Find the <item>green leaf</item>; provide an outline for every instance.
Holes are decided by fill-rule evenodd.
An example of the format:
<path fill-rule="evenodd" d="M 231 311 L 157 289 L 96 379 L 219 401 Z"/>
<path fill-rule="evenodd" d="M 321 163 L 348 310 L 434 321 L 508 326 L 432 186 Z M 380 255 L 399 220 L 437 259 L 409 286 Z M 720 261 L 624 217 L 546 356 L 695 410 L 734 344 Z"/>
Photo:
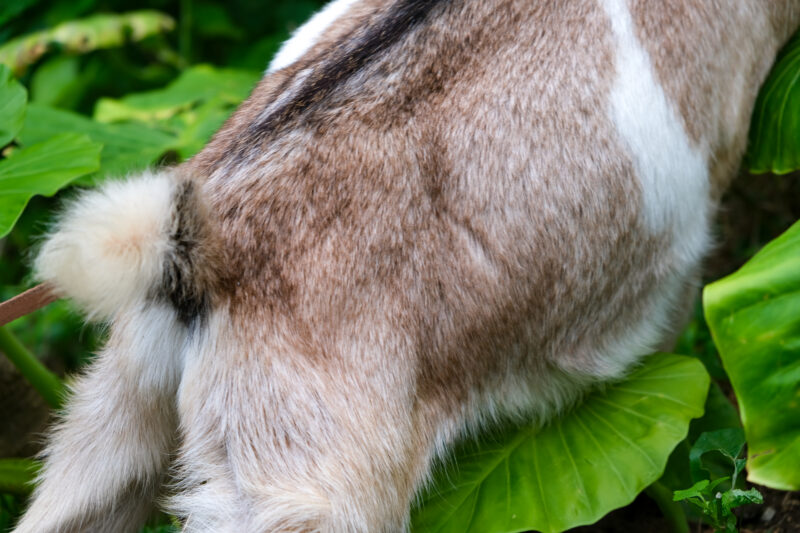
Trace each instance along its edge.
<path fill-rule="evenodd" d="M 704 494 L 705 490 L 710 484 L 710 480 L 704 479 L 697 482 L 691 487 L 689 489 L 679 490 L 674 491 L 673 501 L 679 501 L 687 499 L 694 497 L 700 497 Z"/>
<path fill-rule="evenodd" d="M 179 134 L 178 152 L 182 159 L 187 159 L 201 150 L 212 136 L 230 115 L 234 108 L 233 106 L 220 105 L 219 100 L 215 99 L 207 102 L 194 109 L 182 113 L 177 118 Z"/>
<path fill-rule="evenodd" d="M 32 482 L 41 465 L 36 461 L 28 459 L 15 459 L 5 458 L 0 460 L 0 493 L 27 494 L 33 489 Z"/>
<path fill-rule="evenodd" d="M 704 294 L 705 312 L 714 338 L 737 397 L 748 445 L 748 479 L 752 482 L 783 490 L 800 490 L 800 222 L 770 243 L 737 272 L 706 287 Z"/>
<path fill-rule="evenodd" d="M 720 430 L 703 433 L 697 440 L 691 450 L 689 456 L 691 473 L 694 481 L 698 480 L 706 476 L 702 472 L 702 459 L 705 454 L 711 452 L 719 452 L 730 461 L 730 467 L 734 467 L 737 459 L 745 444 L 744 433 L 740 428 L 728 428 Z"/>
<path fill-rule="evenodd" d="M 745 159 L 745 166 L 753 173 L 771 172 L 777 174 L 784 174 L 800 169 L 800 32 L 793 37 L 780 54 L 757 99 L 751 121 L 748 150 Z"/>
<path fill-rule="evenodd" d="M 477 444 L 470 441 L 458 446 L 454 460 L 436 473 L 434 484 L 426 489 L 412 515 L 412 530 L 416 532 L 465 532 L 498 533 L 536 530 L 545 532 L 560 531 L 579 525 L 593 523 L 611 510 L 629 504 L 636 495 L 660 476 L 672 449 L 686 436 L 690 419 L 702 415 L 709 378 L 702 364 L 694 358 L 661 354 L 651 357 L 625 381 L 593 393 L 578 408 L 544 426 L 504 427 L 496 438 L 486 438 Z"/>
<path fill-rule="evenodd" d="M 0 237 L 5 236 L 11 229 L 33 195 L 53 195 L 60 189 L 79 177 L 94 171 L 99 167 L 99 156 L 102 145 L 94 142 L 84 135 L 66 133 L 58 135 L 46 141 L 17 151 L 10 157 L 0 162 Z"/>
<path fill-rule="evenodd" d="M 0 352 L 2 352 L 33 387 L 53 409 L 59 409 L 65 396 L 65 388 L 60 378 L 49 370 L 19 341 L 7 327 L 0 325 Z"/>
<path fill-rule="evenodd" d="M 95 119 L 101 122 L 138 121 L 162 130 L 171 132 L 178 138 L 173 147 L 182 158 L 187 158 L 199 151 L 239 104 L 249 93 L 260 77 L 259 72 L 227 69 L 216 69 L 204 64 L 187 70 L 174 82 L 165 88 L 127 96 L 119 100 L 101 99 L 95 109 Z"/>
<path fill-rule="evenodd" d="M 738 412 L 722 391 L 717 383 L 712 380 L 705 406 L 705 412 L 701 418 L 692 420 L 688 437 L 673 452 L 670 457 L 664 474 L 659 481 L 664 485 L 674 490 L 690 485 L 694 481 L 691 474 L 689 456 L 691 449 L 691 443 L 695 442 L 703 433 L 723 429 L 741 427 Z M 703 459 L 703 467 L 717 477 L 730 474 L 730 461 L 721 456 L 706 455 Z M 706 366 L 707 371 L 713 376 L 713 371 Z M 709 343 L 713 343 L 710 339 L 709 331 Z"/>
<path fill-rule="evenodd" d="M 79 20 L 73 20 L 58 25 L 53 28 L 37 32 L 14 39 L 0 47 L 0 63 L 7 65 L 17 74 L 21 73 L 30 65 L 34 63 L 48 51 L 56 46 L 70 53 L 85 53 L 99 49 L 118 47 L 130 41 L 138 41 L 150 36 L 172 30 L 175 25 L 173 18 L 160 12 L 147 10 L 121 14 L 99 14 Z"/>
<path fill-rule="evenodd" d="M 3 65 L 0 65 L 0 148 L 6 145 L 14 139 L 24 123 L 25 111 L 27 99 L 27 93 L 24 87 L 12 77 L 9 69 Z"/>
<path fill-rule="evenodd" d="M 739 506 L 749 504 L 763 504 L 764 500 L 763 497 L 757 489 L 753 488 L 746 491 L 738 489 L 733 489 L 722 494 L 722 500 L 723 508 L 728 511 Z"/>
<path fill-rule="evenodd" d="M 236 106 L 248 95 L 260 78 L 260 72 L 229 69 L 219 69 L 206 65 L 199 65 L 189 69 L 166 88 L 127 96 L 119 100 L 109 99 L 100 99 L 95 109 L 94 118 L 102 122 L 112 122 L 126 120 L 136 120 L 153 124 L 163 121 L 191 108 L 201 102 L 214 99 L 218 102 L 217 106 Z"/>
<path fill-rule="evenodd" d="M 253 42 L 248 42 L 247 47 L 243 49 L 237 54 L 230 58 L 230 65 L 238 68 L 255 69 L 264 70 L 268 65 L 269 61 L 277 52 L 290 35 L 287 31 L 286 33 L 271 34 Z"/>
<path fill-rule="evenodd" d="M 58 56 L 42 63 L 36 70 L 31 80 L 31 101 L 41 105 L 45 105 L 53 107 L 65 107 L 63 103 L 73 103 L 79 99 L 81 90 L 85 88 L 87 80 L 80 76 L 79 69 L 79 58 L 72 56 Z"/>
<path fill-rule="evenodd" d="M 25 145 L 41 142 L 60 132 L 74 132 L 86 134 L 92 141 L 103 143 L 103 148 L 98 179 L 110 175 L 121 175 L 141 169 L 155 162 L 178 143 L 173 135 L 136 123 L 113 125 L 99 123 L 76 113 L 31 104 L 28 108 L 25 124 L 19 136 L 20 141 Z"/>

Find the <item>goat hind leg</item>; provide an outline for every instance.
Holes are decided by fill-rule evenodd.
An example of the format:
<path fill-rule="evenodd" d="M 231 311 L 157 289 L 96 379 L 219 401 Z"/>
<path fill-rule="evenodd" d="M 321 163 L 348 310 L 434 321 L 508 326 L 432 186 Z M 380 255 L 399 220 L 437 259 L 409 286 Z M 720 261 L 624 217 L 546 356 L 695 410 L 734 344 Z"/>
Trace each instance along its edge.
<path fill-rule="evenodd" d="M 44 465 L 29 507 L 14 531 L 18 533 L 39 533 L 77 531 L 135 531 L 140 527 L 150 510 L 173 445 L 176 421 L 174 398 L 178 380 L 178 358 L 184 334 L 183 327 L 176 323 L 173 312 L 166 308 L 149 306 L 123 316 L 113 324 L 109 342 L 85 375 L 76 380 L 62 418 L 51 435 L 45 451 Z"/>
<path fill-rule="evenodd" d="M 316 361 L 286 351 L 287 343 L 254 343 L 266 351 L 254 354 L 231 333 L 224 342 L 207 342 L 193 363 L 189 355 L 179 404 L 182 430 L 179 477 L 184 489 L 172 500 L 174 513 L 185 518 L 187 533 L 224 531 L 232 522 L 239 531 L 301 532 L 330 531 L 343 533 L 403 531 L 406 523 L 409 503 L 432 449 L 432 441 L 415 422 L 408 379 L 401 368 L 383 373 L 369 372 L 362 368 L 346 368 L 344 361 Z M 226 330 L 228 320 L 211 320 L 210 331 Z M 386 366 L 399 358 L 386 356 Z M 384 377 L 397 383 L 382 383 Z"/>

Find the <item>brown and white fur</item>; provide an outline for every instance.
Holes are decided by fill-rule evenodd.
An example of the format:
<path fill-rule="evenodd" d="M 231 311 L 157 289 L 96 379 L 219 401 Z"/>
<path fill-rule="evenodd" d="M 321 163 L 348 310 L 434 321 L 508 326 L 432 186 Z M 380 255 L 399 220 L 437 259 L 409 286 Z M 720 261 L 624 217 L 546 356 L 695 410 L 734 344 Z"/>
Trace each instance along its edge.
<path fill-rule="evenodd" d="M 405 530 L 410 502 L 432 464 L 458 436 L 503 416 L 545 419 L 595 382 L 621 377 L 640 357 L 670 341 L 694 292 L 700 262 L 709 245 L 709 221 L 744 149 L 751 107 L 776 52 L 800 21 L 800 0 L 573 0 L 338 0 L 290 39 L 254 92 L 201 153 L 183 165 L 104 186 L 81 197 L 68 209 L 36 261 L 37 274 L 83 306 L 90 316 L 110 321 L 110 340 L 90 369 L 76 381 L 62 421 L 53 431 L 39 485 L 16 532 L 135 531 L 160 493 L 188 532 L 279 531 L 389 532 Z"/>

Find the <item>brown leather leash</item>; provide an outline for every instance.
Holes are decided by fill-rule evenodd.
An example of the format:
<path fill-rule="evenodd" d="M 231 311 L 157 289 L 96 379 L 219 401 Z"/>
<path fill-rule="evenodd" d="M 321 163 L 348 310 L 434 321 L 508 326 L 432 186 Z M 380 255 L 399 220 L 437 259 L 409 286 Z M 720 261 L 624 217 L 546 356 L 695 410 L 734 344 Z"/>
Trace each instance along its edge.
<path fill-rule="evenodd" d="M 0 303 L 0 327 L 25 315 L 44 307 L 60 298 L 57 294 L 52 286 L 46 283 L 42 283 L 4 302 Z"/>

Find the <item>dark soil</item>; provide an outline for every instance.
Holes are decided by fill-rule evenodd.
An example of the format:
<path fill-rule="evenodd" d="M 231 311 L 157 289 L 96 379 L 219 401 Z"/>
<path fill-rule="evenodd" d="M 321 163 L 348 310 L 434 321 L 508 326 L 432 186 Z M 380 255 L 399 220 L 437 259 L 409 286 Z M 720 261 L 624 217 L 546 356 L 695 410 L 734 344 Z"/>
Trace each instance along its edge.
<path fill-rule="evenodd" d="M 784 492 L 761 487 L 757 487 L 764 497 L 764 504 L 744 506 L 736 510 L 740 533 L 800 533 L 800 492 Z M 630 505 L 606 515 L 602 520 L 592 525 L 571 529 L 569 533 L 672 533 L 657 506 L 650 498 L 642 494 Z M 713 533 L 714 529 L 696 522 L 691 524 L 691 531 L 699 533 Z"/>
<path fill-rule="evenodd" d="M 706 262 L 704 270 L 704 278 L 706 282 L 714 281 L 731 273 L 740 267 L 756 252 L 764 245 L 781 234 L 800 218 L 800 172 L 784 176 L 766 175 L 755 176 L 741 175 L 734 181 L 723 199 L 721 208 L 716 218 L 717 222 L 714 237 L 718 245 Z"/>
<path fill-rule="evenodd" d="M 50 416 L 50 410 L 41 396 L 18 371 L 4 354 L 0 351 L 0 422 L 0 457 L 24 457 L 31 456 L 40 451 L 41 440 L 40 435 L 45 429 Z"/>
<path fill-rule="evenodd" d="M 585 526 L 569 530 L 570 533 L 672 533 L 654 501 L 644 494 L 640 494 L 633 504 L 617 510 L 607 515 L 597 523 L 589 526 Z"/>
<path fill-rule="evenodd" d="M 765 500 L 764 504 L 743 506 L 737 513 L 740 518 L 740 533 L 795 533 L 800 532 L 800 492 L 786 492 L 769 489 L 762 487 L 758 487 Z"/>

